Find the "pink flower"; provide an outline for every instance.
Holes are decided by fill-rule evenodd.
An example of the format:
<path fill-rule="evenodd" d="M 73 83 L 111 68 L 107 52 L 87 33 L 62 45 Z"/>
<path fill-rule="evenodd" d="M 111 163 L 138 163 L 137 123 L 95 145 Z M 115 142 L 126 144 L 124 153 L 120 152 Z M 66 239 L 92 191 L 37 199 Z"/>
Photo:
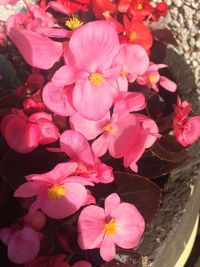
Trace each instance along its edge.
<path fill-rule="evenodd" d="M 52 118 L 50 114 L 43 112 L 39 112 L 35 113 L 28 117 L 24 114 L 22 110 L 13 110 L 13 113 L 4 117 L 1 122 L 1 131 L 7 142 L 10 148 L 20 153 L 28 153 L 32 151 L 40 144 L 47 144 L 55 142 L 59 138 L 59 133 L 57 128 L 52 122 Z"/>
<path fill-rule="evenodd" d="M 7 4 L 13 5 L 17 3 L 19 1 L 17 0 L 0 0 L 0 5 L 9 5 Z"/>
<path fill-rule="evenodd" d="M 128 44 L 124 44 L 126 45 L 121 45 L 119 53 L 117 55 L 114 60 L 114 65 L 119 63 L 122 67 L 121 75 L 118 78 L 119 89 L 122 91 L 127 91 L 128 89 L 128 82 L 134 82 L 136 79 L 138 75 L 142 75 L 147 71 L 149 63 L 149 58 L 146 51 L 142 46 L 138 45 Z"/>
<path fill-rule="evenodd" d="M 200 136 L 200 116 L 189 117 L 189 113 L 191 112 L 191 104 L 184 100 L 181 104 L 181 100 L 178 96 L 177 103 L 177 105 L 175 106 L 173 123 L 174 135 L 179 143 L 185 147 L 197 141 Z"/>
<path fill-rule="evenodd" d="M 36 231 L 29 227 L 25 227 L 20 230 L 15 231 L 10 228 L 2 228 L 0 231 L 0 240 L 8 246 L 8 258 L 13 262 L 17 264 L 23 264 L 33 260 L 38 254 L 40 249 L 40 241 L 38 233 Z"/>
<path fill-rule="evenodd" d="M 46 222 L 46 216 L 40 211 L 36 211 L 35 213 L 31 214 L 26 214 L 22 219 L 21 217 L 18 221 L 22 224 L 32 228 L 33 229 L 37 231 L 40 231 L 44 226 Z"/>
<path fill-rule="evenodd" d="M 115 256 L 115 245 L 116 245 L 122 248 L 129 249 L 136 247 L 140 241 L 142 235 L 144 231 L 145 225 L 144 219 L 135 206 L 129 203 L 123 202 L 120 203 L 120 198 L 115 192 L 105 199 L 105 209 L 94 205 L 91 205 L 84 208 L 80 214 L 78 221 L 78 242 L 81 249 L 89 249 L 100 248 L 100 254 L 103 259 L 107 261 L 112 260 Z"/>
<path fill-rule="evenodd" d="M 150 61 L 149 67 L 147 71 L 144 75 L 140 76 L 137 77 L 137 81 L 139 84 L 146 85 L 150 88 L 157 92 L 159 91 L 157 84 L 159 82 L 160 85 L 167 90 L 171 92 L 175 92 L 177 87 L 177 86 L 175 83 L 164 76 L 160 76 L 159 71 L 159 69 L 167 67 L 166 65 L 162 64 L 154 64 L 151 62 Z"/>
<path fill-rule="evenodd" d="M 102 163 L 101 162 L 94 154 L 88 142 L 84 136 L 79 132 L 77 132 L 72 130 L 68 130 L 64 132 L 63 132 L 60 138 L 60 144 L 62 151 L 66 153 L 67 155 L 78 163 L 78 167 L 76 171 L 77 172 L 82 176 L 87 178 L 90 181 L 97 183 L 101 182 L 102 183 L 109 183 L 113 181 L 114 179 L 112 168 Z"/>
<path fill-rule="evenodd" d="M 25 177 L 27 182 L 18 187 L 14 194 L 15 197 L 29 197 L 36 196 L 36 200 L 32 204 L 29 209 L 30 214 L 34 213 L 36 210 L 40 209 L 49 217 L 57 219 L 61 219 L 69 216 L 75 213 L 81 206 L 85 204 L 87 197 L 87 191 L 84 185 L 94 185 L 83 177 L 74 175 L 77 168 L 77 163 L 67 162 L 69 163 L 62 163 L 58 164 L 50 171 L 46 173 L 42 174 L 35 174 L 29 175 Z"/>
<path fill-rule="evenodd" d="M 96 156 L 100 157 L 106 153 L 107 149 L 112 157 L 117 158 L 123 157 L 130 149 L 135 138 L 134 136 L 137 129 L 140 126 L 136 119 L 134 115 L 129 113 L 129 109 L 124 107 L 124 109 L 118 108 L 116 104 L 113 111 L 112 117 L 108 114 L 98 121 L 94 121 L 88 120 L 83 117 L 77 113 L 73 114 L 70 118 L 70 123 L 72 128 L 80 132 L 85 135 L 88 140 L 93 139 L 99 136 L 92 144 L 92 148 Z"/>
<path fill-rule="evenodd" d="M 114 96 L 118 93 L 118 87 L 116 79 L 122 69 L 118 66 L 116 67 L 112 67 L 113 60 L 119 50 L 119 42 L 117 33 L 112 24 L 106 21 L 92 21 L 76 29 L 73 33 L 70 39 L 67 54 L 68 65 L 62 66 L 54 75 L 51 82 L 58 87 L 63 87 L 67 85 L 74 84 L 72 99 L 73 105 L 78 112 L 83 116 L 89 119 L 96 120 L 101 119 L 108 111 L 112 105 Z M 45 88 L 45 94 L 55 95 L 55 99 L 57 99 L 56 90 L 51 87 Z M 99 106 L 99 99 L 103 100 Z M 44 102 L 48 105 L 46 102 L 46 98 L 44 96 Z M 57 93 L 60 94 L 60 89 Z"/>

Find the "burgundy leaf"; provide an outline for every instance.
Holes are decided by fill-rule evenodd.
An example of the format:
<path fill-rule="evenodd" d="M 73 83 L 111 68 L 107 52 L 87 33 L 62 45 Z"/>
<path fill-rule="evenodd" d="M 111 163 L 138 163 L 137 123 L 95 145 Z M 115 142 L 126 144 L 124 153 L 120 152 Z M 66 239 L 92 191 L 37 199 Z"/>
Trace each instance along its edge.
<path fill-rule="evenodd" d="M 173 136 L 166 135 L 168 136 L 163 136 L 158 140 L 155 143 L 151 149 L 151 150 L 159 159 L 164 160 L 169 162 L 173 162 L 175 163 L 180 162 L 187 158 L 189 156 L 188 151 L 184 148 L 177 142 Z"/>
<path fill-rule="evenodd" d="M 57 164 L 64 161 L 64 153 L 58 153 L 48 152 L 44 147 L 40 147 L 30 153 L 26 154 L 21 154 L 13 151 L 9 149 L 3 156 L 0 162 L 0 176 L 15 190 L 23 181 L 25 175 L 37 173 L 41 173 L 49 171 Z"/>
<path fill-rule="evenodd" d="M 150 61 L 154 62 L 155 64 L 159 64 L 163 63 L 163 62 L 165 58 L 167 53 L 167 49 L 166 44 L 163 43 L 159 41 L 155 40 L 154 39 L 153 44 L 150 51 L 151 51 L 150 54 Z"/>

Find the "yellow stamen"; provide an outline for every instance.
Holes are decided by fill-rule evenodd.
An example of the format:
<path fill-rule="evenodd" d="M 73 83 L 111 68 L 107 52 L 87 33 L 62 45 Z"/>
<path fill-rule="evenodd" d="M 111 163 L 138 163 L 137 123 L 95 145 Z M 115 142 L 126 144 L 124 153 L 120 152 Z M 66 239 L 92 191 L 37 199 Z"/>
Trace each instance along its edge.
<path fill-rule="evenodd" d="M 106 11 L 101 14 L 106 18 L 110 18 L 110 12 L 108 11 Z"/>
<path fill-rule="evenodd" d="M 130 33 L 129 38 L 130 41 L 134 41 L 137 37 L 137 33 L 134 31 Z"/>
<path fill-rule="evenodd" d="M 48 192 L 48 196 L 50 199 L 54 199 L 63 197 L 65 194 L 65 187 L 61 185 L 55 185 L 51 187 L 47 190 Z"/>
<path fill-rule="evenodd" d="M 152 75 L 149 75 L 149 80 L 152 84 L 153 83 L 156 81 L 156 76 L 154 74 L 150 74 Z"/>
<path fill-rule="evenodd" d="M 79 18 L 73 17 L 71 18 L 65 22 L 65 25 L 69 28 L 73 30 L 77 28 L 83 24 L 83 22 L 78 19 Z"/>
<path fill-rule="evenodd" d="M 109 236 L 113 236 L 116 232 L 117 228 L 116 221 L 115 223 L 114 219 L 111 219 L 106 225 L 105 223 L 103 230 L 105 234 Z"/>
<path fill-rule="evenodd" d="M 123 77 L 127 77 L 127 75 L 128 75 L 126 71 L 122 70 L 121 75 Z"/>
<path fill-rule="evenodd" d="M 94 72 L 95 73 L 91 73 L 89 77 L 90 82 L 94 85 L 97 86 L 101 85 L 103 83 L 104 79 L 102 75 L 100 73 Z"/>
<path fill-rule="evenodd" d="M 104 132 L 105 131 L 107 131 L 113 133 L 115 132 L 115 129 L 111 123 L 109 123 L 107 124 L 103 127 Z"/>
<path fill-rule="evenodd" d="M 140 10 L 143 8 L 142 2 L 141 4 L 140 2 L 137 6 L 137 9 Z"/>

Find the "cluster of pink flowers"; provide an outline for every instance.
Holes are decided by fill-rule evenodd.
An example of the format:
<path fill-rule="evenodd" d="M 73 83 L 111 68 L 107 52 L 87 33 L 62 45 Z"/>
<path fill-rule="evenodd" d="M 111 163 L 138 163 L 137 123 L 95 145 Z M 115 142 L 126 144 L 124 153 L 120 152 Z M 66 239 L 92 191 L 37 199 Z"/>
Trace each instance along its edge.
<path fill-rule="evenodd" d="M 97 206 L 93 189 L 97 183 L 109 184 L 115 180 L 113 168 L 104 163 L 101 157 L 108 155 L 113 158 L 122 160 L 125 168 L 130 167 L 134 172 L 138 172 L 138 161 L 146 150 L 151 148 L 161 136 L 156 121 L 144 112 L 147 102 L 146 95 L 141 91 L 128 90 L 133 85 L 147 89 L 149 93 L 159 93 L 159 86 L 171 93 L 176 92 L 176 83 L 159 73 L 159 69 L 168 67 L 163 64 L 157 64 L 148 59 L 153 41 L 151 33 L 144 21 L 148 19 L 154 21 L 166 13 L 167 7 L 163 2 L 153 8 L 147 0 L 139 1 L 132 1 L 105 2 L 106 11 L 98 1 L 76 1 L 41 1 L 40 5 L 27 6 L 27 12 L 10 16 L 5 25 L 6 34 L 17 48 L 27 64 L 32 67 L 32 72 L 25 83 L 16 90 L 15 94 L 22 105 L 11 109 L 1 121 L 1 132 L 10 148 L 18 153 L 30 153 L 40 145 L 44 146 L 51 153 L 62 152 L 67 158 L 66 162 L 59 163 L 46 173 L 33 173 L 25 176 L 26 181 L 15 190 L 14 197 L 21 198 L 29 198 L 28 213 L 9 228 L 1 228 L 0 233 L 0 240 L 8 246 L 8 258 L 15 263 L 23 264 L 27 267 L 46 266 L 69 267 L 68 258 L 63 254 L 51 256 L 39 256 L 40 243 L 43 238 L 42 230 L 48 217 L 56 220 L 65 219 L 77 213 L 78 245 L 83 250 L 99 248 L 101 257 L 106 261 L 112 260 L 116 253 L 116 246 L 126 249 L 134 248 L 139 244 L 145 228 L 145 223 L 143 217 L 134 205 L 120 200 L 120 196 L 114 192 L 105 198 L 104 208 Z M 200 116 L 190 116 L 191 106 L 188 102 L 179 100 L 174 112 L 173 128 L 176 139 L 184 146 L 194 143 L 200 136 Z M 85 23 L 72 14 L 79 11 L 87 11 L 90 5 L 96 17 L 102 19 Z M 48 10 L 52 10 L 64 16 L 68 29 L 64 28 L 60 22 L 61 17 L 55 18 Z M 91 267 L 89 261 L 78 261 L 71 267 Z M 56 117 L 64 121 L 64 131 L 56 122 Z M 117 12 L 124 14 L 123 23 L 117 21 Z M 17 1 L 1 0 L 0 4 L 13 4 Z M 1 36 L 6 37 L 0 32 L 0 45 L 5 42 Z M 66 119 L 70 127 L 66 128 Z"/>

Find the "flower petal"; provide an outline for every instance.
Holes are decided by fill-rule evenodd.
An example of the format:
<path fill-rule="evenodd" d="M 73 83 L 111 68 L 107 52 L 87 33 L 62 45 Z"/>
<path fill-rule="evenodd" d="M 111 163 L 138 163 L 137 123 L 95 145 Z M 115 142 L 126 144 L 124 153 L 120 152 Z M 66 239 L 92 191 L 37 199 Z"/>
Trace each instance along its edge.
<path fill-rule="evenodd" d="M 114 56 L 116 55 L 119 49 L 119 42 L 118 35 L 114 27 L 110 22 L 101 20 L 103 21 L 98 21 L 90 22 L 80 27 L 73 33 L 69 42 L 69 48 L 74 56 L 75 62 L 75 66 L 80 69 L 85 70 L 89 72 L 101 71 L 109 68 L 112 64 Z"/>
<path fill-rule="evenodd" d="M 176 91 L 177 87 L 176 83 L 175 83 L 169 79 L 163 76 L 161 76 L 159 82 L 162 87 L 171 92 L 175 92 Z"/>
<path fill-rule="evenodd" d="M 62 54 L 62 44 L 57 42 L 53 41 L 46 37 L 43 37 L 39 34 L 35 32 L 24 29 L 11 28 L 9 35 L 10 38 L 16 46 L 28 64 L 34 67 L 42 69 L 48 69 L 52 67 L 60 58 Z"/>
<path fill-rule="evenodd" d="M 47 188 L 48 188 L 48 184 L 46 183 L 40 182 L 36 181 L 38 182 L 27 182 L 23 184 L 18 187 L 14 194 L 15 197 L 31 197 L 36 195 L 43 191 Z"/>
<path fill-rule="evenodd" d="M 106 235 L 105 235 L 102 242 L 100 249 L 100 254 L 102 258 L 106 261 L 110 261 L 115 257 L 116 251 L 114 242 L 112 238 L 113 237 L 110 237 Z"/>

